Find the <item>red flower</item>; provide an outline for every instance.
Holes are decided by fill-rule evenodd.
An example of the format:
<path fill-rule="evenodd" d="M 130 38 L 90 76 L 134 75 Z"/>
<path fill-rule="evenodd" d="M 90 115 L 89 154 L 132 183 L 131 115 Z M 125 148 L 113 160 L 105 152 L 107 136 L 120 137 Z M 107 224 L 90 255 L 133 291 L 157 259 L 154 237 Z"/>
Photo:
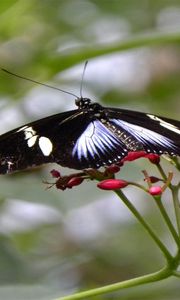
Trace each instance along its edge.
<path fill-rule="evenodd" d="M 75 186 L 79 185 L 83 182 L 84 178 L 78 177 L 74 177 L 72 178 L 67 182 L 66 187 L 67 188 L 73 188 L 71 187 Z"/>
<path fill-rule="evenodd" d="M 133 151 L 135 152 L 130 151 L 129 153 L 128 151 L 128 155 L 122 160 L 125 161 L 132 161 L 142 157 L 144 157 L 148 154 L 144 151 Z"/>
<path fill-rule="evenodd" d="M 117 179 L 107 179 L 105 180 L 104 180 L 98 183 L 97 185 L 100 189 L 107 190 L 114 190 L 123 188 L 127 186 L 128 184 L 128 182 L 123 180 Z"/>
<path fill-rule="evenodd" d="M 114 164 L 110 165 L 110 166 L 106 168 L 106 172 L 112 174 L 114 174 L 120 171 L 120 167 L 117 165 Z"/>
<path fill-rule="evenodd" d="M 150 187 L 148 191 L 151 195 L 156 196 L 157 195 L 161 195 L 163 191 L 161 187 L 159 186 L 154 186 Z"/>
<path fill-rule="evenodd" d="M 122 161 L 122 162 L 129 161 L 133 161 L 139 158 L 143 157 L 148 158 L 151 162 L 155 164 L 159 164 L 160 160 L 160 156 L 156 154 L 150 153 L 148 154 L 144 151 L 133 151 L 135 152 L 130 151 L 130 153 L 129 151 L 127 155 Z"/>
<path fill-rule="evenodd" d="M 147 157 L 149 159 L 151 163 L 155 164 L 159 164 L 160 160 L 160 156 L 159 155 L 150 153 L 151 154 L 148 154 L 144 157 Z"/>
<path fill-rule="evenodd" d="M 51 174 L 53 178 L 57 178 L 61 177 L 61 176 L 60 172 L 54 169 L 50 171 Z"/>

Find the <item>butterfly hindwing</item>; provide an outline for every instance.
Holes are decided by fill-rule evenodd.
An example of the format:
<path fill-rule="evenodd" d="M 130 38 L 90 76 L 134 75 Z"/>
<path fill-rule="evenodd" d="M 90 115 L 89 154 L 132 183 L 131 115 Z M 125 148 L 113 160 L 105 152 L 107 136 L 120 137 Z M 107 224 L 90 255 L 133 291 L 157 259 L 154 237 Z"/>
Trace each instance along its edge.
<path fill-rule="evenodd" d="M 109 165 L 113 163 L 121 160 L 127 153 L 127 149 L 124 143 L 106 126 L 99 120 L 92 120 L 88 125 L 84 131 L 77 140 L 73 149 L 72 155 L 79 163 L 85 167 L 83 168 L 91 167 L 98 168 L 103 165 Z"/>

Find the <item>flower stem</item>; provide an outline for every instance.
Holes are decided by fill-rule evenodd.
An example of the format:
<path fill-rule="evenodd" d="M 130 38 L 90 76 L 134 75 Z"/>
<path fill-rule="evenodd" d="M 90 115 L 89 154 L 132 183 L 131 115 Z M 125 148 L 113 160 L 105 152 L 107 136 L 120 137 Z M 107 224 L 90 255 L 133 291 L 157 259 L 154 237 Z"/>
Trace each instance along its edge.
<path fill-rule="evenodd" d="M 178 235 L 168 215 L 162 203 L 161 199 L 156 199 L 156 197 L 154 197 L 155 202 L 159 209 L 171 233 L 178 247 L 180 246 L 180 240 Z"/>
<path fill-rule="evenodd" d="M 179 238 L 178 244 L 180 247 L 180 202 L 178 198 L 178 193 L 180 186 L 180 182 L 177 186 L 170 184 L 169 187 L 172 193 L 173 199 L 174 208 L 176 219 L 177 226 Z M 167 180 L 167 177 L 160 164 L 158 164 L 157 167 L 164 180 Z"/>
<path fill-rule="evenodd" d="M 157 166 L 158 170 L 159 171 L 161 175 L 165 182 L 167 179 L 167 177 L 163 169 L 160 164 L 155 165 Z"/>
<path fill-rule="evenodd" d="M 129 209 L 138 220 L 141 224 L 146 230 L 152 238 L 162 252 L 168 262 L 170 262 L 172 259 L 172 257 L 170 253 L 161 241 L 154 232 L 149 225 L 143 218 L 137 210 L 124 194 L 121 190 L 117 190 L 116 193 L 119 197 Z"/>
<path fill-rule="evenodd" d="M 123 289 L 141 285 L 145 284 L 162 280 L 172 275 L 173 273 L 169 268 L 168 266 L 167 266 L 156 272 L 146 275 L 138 277 L 133 279 L 127 280 L 117 283 L 98 288 L 93 289 L 67 296 L 55 299 L 58 300 L 73 300 L 86 299 L 90 297 L 94 297 L 98 295 L 107 294 L 115 292 L 115 291 Z"/>
<path fill-rule="evenodd" d="M 179 248 L 180 246 L 180 202 L 178 196 L 179 189 L 179 185 L 175 186 L 176 185 L 170 185 L 171 192 L 172 192 L 174 208 L 176 217 L 176 221 L 178 230 L 179 238 Z"/>

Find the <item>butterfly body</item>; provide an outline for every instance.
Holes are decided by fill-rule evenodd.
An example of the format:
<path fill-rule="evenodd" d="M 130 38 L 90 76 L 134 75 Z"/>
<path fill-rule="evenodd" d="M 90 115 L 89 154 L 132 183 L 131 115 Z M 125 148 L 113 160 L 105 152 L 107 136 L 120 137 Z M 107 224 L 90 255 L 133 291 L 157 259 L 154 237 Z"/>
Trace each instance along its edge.
<path fill-rule="evenodd" d="M 84 98 L 78 98 L 76 101 L 77 109 L 58 114 L 27 124 L 0 136 L 0 174 L 8 173 L 51 162 L 55 162 L 65 167 L 76 169 L 94 168 L 97 169 L 102 166 L 118 162 L 127 155 L 129 151 L 145 151 L 149 153 L 176 155 L 180 155 L 180 122 L 166 118 L 138 112 L 114 108 L 104 107 L 97 103 L 92 103 L 90 99 Z"/>

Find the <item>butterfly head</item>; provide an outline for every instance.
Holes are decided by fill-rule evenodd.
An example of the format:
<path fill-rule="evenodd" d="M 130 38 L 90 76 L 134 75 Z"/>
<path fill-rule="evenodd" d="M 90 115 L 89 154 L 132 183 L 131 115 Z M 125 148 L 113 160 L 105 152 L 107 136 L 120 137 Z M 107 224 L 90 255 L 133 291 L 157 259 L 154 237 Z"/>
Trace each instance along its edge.
<path fill-rule="evenodd" d="M 80 109 L 89 108 L 91 103 L 91 100 L 89 98 L 85 98 L 81 97 L 82 98 L 76 98 L 75 102 L 76 106 Z"/>

